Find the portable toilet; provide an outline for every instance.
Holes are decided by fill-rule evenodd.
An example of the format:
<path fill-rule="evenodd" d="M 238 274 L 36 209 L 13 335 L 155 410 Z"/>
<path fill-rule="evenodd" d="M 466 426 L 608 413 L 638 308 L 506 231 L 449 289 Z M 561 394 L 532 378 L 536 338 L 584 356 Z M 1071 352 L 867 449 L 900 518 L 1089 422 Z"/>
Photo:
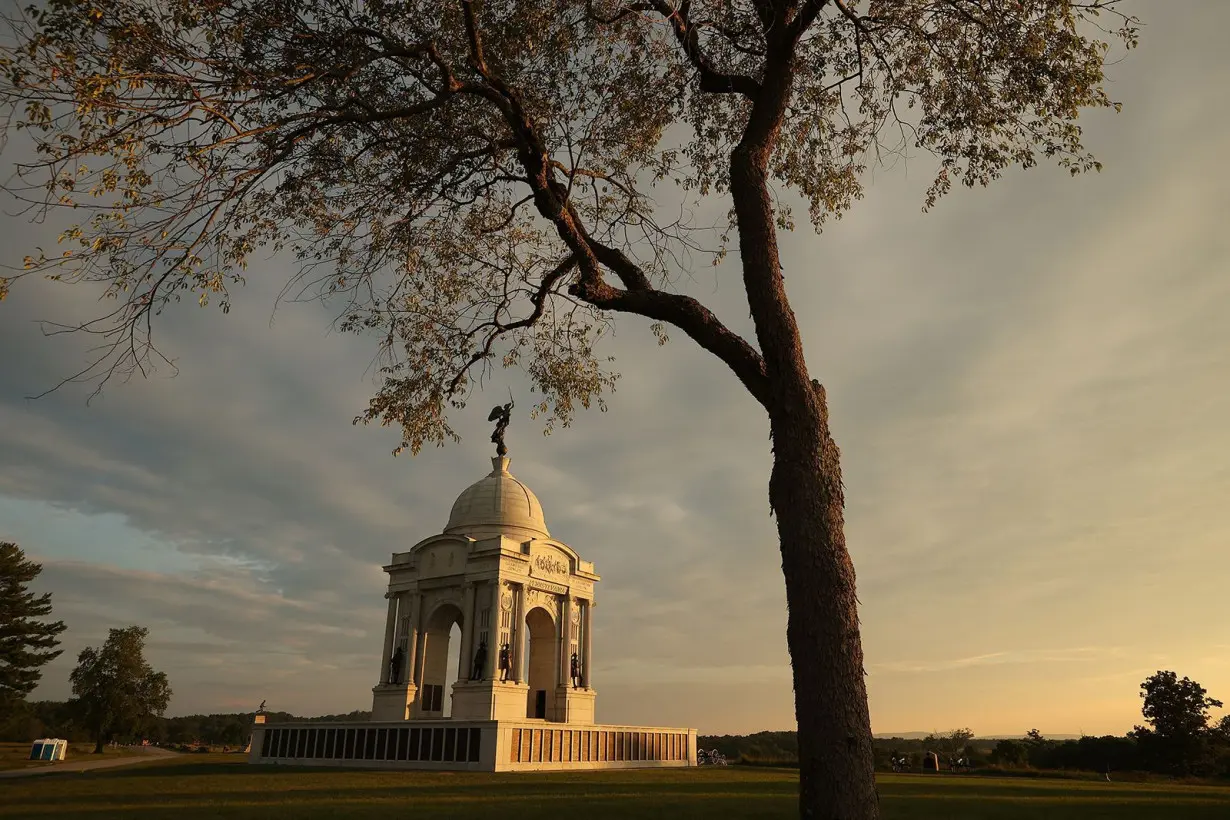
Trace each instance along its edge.
<path fill-rule="evenodd" d="M 29 759 L 52 762 L 65 760 L 67 747 L 67 741 L 62 739 L 46 738 L 33 741 Z"/>

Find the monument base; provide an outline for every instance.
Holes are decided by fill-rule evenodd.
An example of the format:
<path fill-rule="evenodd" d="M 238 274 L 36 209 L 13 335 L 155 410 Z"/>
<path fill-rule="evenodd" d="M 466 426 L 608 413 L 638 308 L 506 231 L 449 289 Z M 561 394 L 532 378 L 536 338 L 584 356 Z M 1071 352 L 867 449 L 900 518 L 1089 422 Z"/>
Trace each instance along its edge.
<path fill-rule="evenodd" d="M 479 721 L 524 719 L 528 684 L 495 680 L 459 681 L 453 684 L 451 720 L 475 720 Z"/>
<path fill-rule="evenodd" d="M 262 764 L 311 765 L 338 767 L 479 771 L 596 770 L 609 769 L 687 767 L 697 765 L 697 742 L 695 729 L 680 728 L 563 724 L 540 720 L 485 721 L 444 719 L 430 720 L 263 724 L 254 725 L 249 763 Z"/>
<path fill-rule="evenodd" d="M 376 721 L 407 720 L 411 715 L 411 710 L 417 696 L 417 688 L 411 682 L 402 684 L 381 684 L 373 688 L 373 698 L 372 719 Z"/>
<path fill-rule="evenodd" d="M 596 691 L 592 689 L 575 688 L 566 685 L 562 685 L 556 688 L 554 704 L 556 714 L 553 720 L 560 723 L 593 725 L 595 720 L 595 707 Z"/>

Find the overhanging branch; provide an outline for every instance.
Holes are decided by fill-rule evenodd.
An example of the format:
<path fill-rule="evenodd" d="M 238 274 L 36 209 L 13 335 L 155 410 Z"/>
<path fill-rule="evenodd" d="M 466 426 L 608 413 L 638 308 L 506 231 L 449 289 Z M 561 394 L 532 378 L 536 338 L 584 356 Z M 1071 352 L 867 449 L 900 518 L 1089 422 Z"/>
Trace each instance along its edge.
<path fill-rule="evenodd" d="M 709 309 L 692 297 L 655 290 L 621 290 L 601 281 L 583 279 L 569 287 L 569 293 L 600 309 L 629 313 L 669 323 L 683 331 L 701 347 L 726 363 L 757 401 L 765 406 L 768 399 L 768 384 L 764 362 L 759 353 L 743 338 L 726 327 Z"/>

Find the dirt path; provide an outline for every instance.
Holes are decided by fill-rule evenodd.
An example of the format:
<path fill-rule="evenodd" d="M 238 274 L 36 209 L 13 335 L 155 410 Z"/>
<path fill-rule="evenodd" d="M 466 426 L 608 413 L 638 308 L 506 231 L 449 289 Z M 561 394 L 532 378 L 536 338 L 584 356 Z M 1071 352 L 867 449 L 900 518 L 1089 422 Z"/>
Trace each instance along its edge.
<path fill-rule="evenodd" d="M 0 779 L 35 776 L 65 772 L 80 772 L 118 767 L 176 755 L 177 753 L 154 747 L 143 747 L 140 754 L 124 757 L 76 760 L 53 765 L 5 771 L 0 771 Z"/>

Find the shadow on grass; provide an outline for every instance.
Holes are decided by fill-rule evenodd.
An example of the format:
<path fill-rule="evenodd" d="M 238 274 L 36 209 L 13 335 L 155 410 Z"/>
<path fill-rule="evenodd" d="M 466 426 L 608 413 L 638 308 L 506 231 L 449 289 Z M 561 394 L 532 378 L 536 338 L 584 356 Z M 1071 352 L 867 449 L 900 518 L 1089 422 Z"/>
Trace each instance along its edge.
<path fill-rule="evenodd" d="M 541 817 L 543 813 L 590 818 L 712 818 L 716 815 L 724 819 L 796 817 L 796 784 L 791 780 L 724 776 L 685 770 L 670 776 L 660 772 L 598 772 L 531 776 L 276 767 L 272 769 L 216 764 L 192 767 L 170 766 L 62 781 L 60 789 L 28 790 L 0 808 L 0 818 L 18 818 L 55 816 L 149 818 L 173 817 L 180 820 L 214 817 L 268 819 L 273 813 L 290 818 L 386 818 L 392 813 L 412 811 L 416 820 L 456 817 L 509 820 Z"/>
<path fill-rule="evenodd" d="M 1025 781 L 973 778 L 951 778 L 941 779 L 921 777 L 911 780 L 881 781 L 879 788 L 881 795 L 921 798 L 930 795 L 943 795 L 945 799 L 973 799 L 1012 798 L 1046 800 L 1060 797 L 1066 801 L 1131 802 L 1146 802 L 1161 796 L 1168 802 L 1213 800 L 1227 806 L 1227 817 L 1230 818 L 1230 789 L 1214 786 L 1157 786 L 1150 784 L 1124 784 L 1058 780 L 1031 780 Z"/>
<path fill-rule="evenodd" d="M 528 820 L 548 814 L 607 820 L 613 818 L 737 820 L 797 817 L 797 771 L 750 769 L 693 769 L 503 774 L 247 765 L 241 760 L 165 760 L 137 768 L 48 777 L 42 784 L 26 783 L 19 789 L 6 789 L 0 804 L 0 818 L 69 817 L 198 820 L 217 817 L 245 818 L 380 818 L 411 812 L 416 819 L 457 818 Z M 1144 820 L 1225 820 L 1230 817 L 1230 790 L 1222 788 L 995 780 L 987 778 L 887 776 L 879 781 L 884 820 Z"/>

